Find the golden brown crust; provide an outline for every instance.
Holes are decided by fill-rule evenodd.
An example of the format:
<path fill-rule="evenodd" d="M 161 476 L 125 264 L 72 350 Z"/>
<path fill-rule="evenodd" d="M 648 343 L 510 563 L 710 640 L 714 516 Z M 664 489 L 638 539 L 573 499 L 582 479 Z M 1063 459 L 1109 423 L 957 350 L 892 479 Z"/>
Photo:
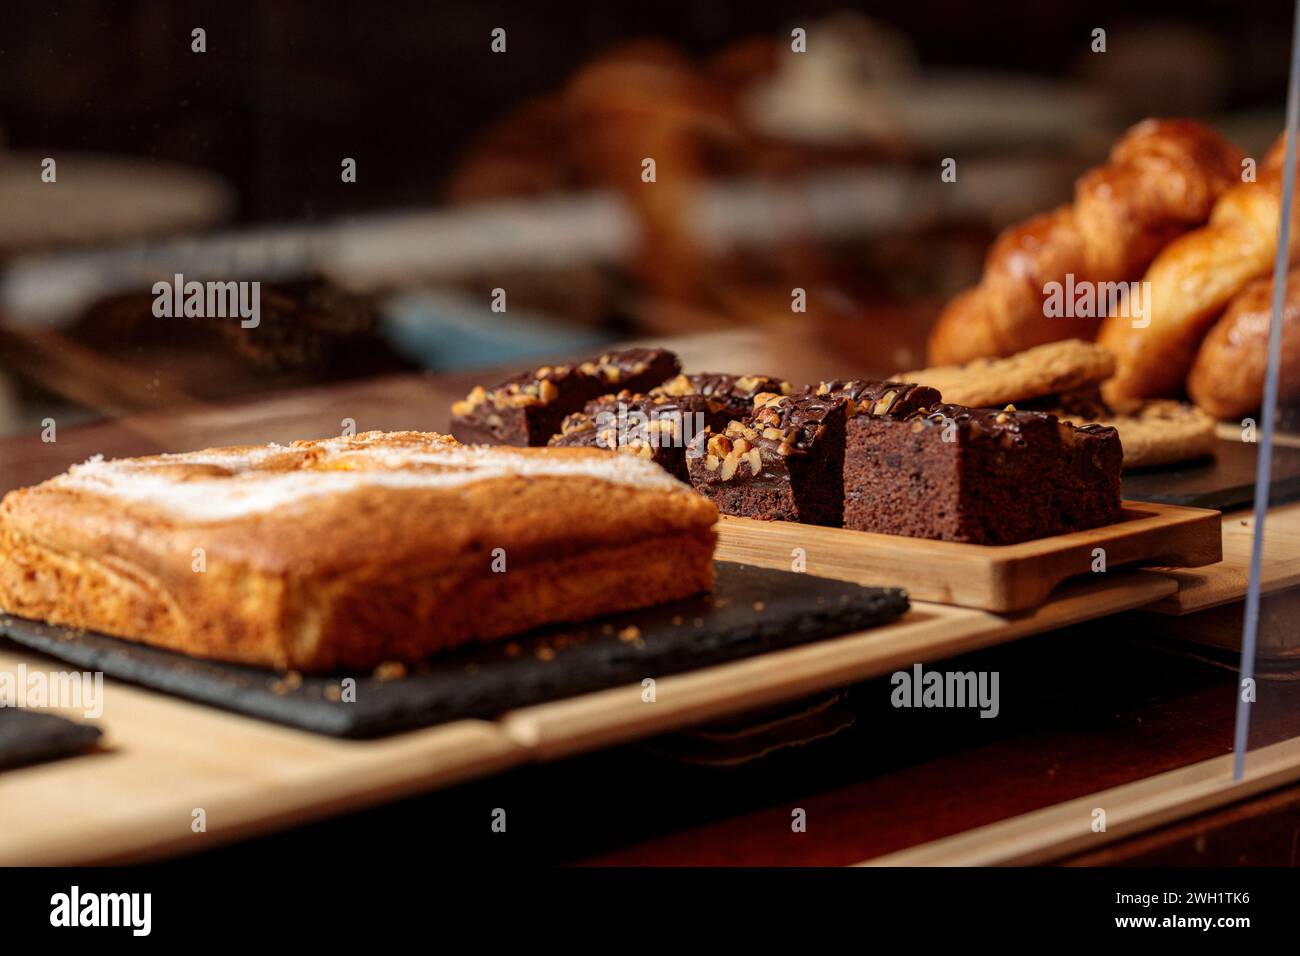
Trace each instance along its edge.
<path fill-rule="evenodd" d="M 1217 419 L 1240 418 L 1258 411 L 1261 404 L 1268 359 L 1268 340 L 1272 306 L 1273 284 L 1271 277 L 1264 277 L 1253 282 L 1237 295 L 1200 345 L 1187 381 L 1188 392 L 1199 407 Z M 1292 270 L 1288 275 L 1284 301 L 1279 393 L 1281 399 L 1300 397 L 1300 270 Z"/>
<path fill-rule="evenodd" d="M 439 435 L 370 433 L 327 443 L 298 443 L 283 449 L 228 449 L 89 466 L 52 482 L 9 494 L 0 505 L 0 606 L 10 613 L 109 633 L 201 656 L 304 671 L 373 666 L 384 660 L 414 661 L 455 644 L 499 637 L 548 622 L 574 620 L 687 596 L 711 586 L 715 508 L 650 464 L 585 449 L 466 449 Z M 249 473 L 291 493 L 272 507 L 231 508 L 237 493 L 222 494 L 222 485 L 247 482 Z M 176 496 L 192 481 L 201 493 L 195 501 L 175 496 L 161 506 L 142 497 L 115 497 L 96 486 L 105 473 L 138 489 L 158 482 Z M 527 474 L 490 472 L 465 482 L 445 455 L 482 452 L 494 463 L 520 456 Z M 493 571 L 494 556 L 504 554 L 506 572 Z M 428 456 L 420 463 L 401 460 L 409 454 Z"/>
<path fill-rule="evenodd" d="M 934 364 L 959 364 L 979 357 L 1006 356 L 1043 343 L 1066 338 L 1092 338 L 1100 322 L 1092 318 L 1045 318 L 1043 310 L 1044 286 L 1073 274 L 1076 281 L 1112 282 L 1136 279 L 1166 242 L 1205 221 L 1215 200 L 1240 178 L 1242 153 L 1211 129 L 1189 120 L 1148 119 L 1130 129 L 1112 150 L 1108 163 L 1084 174 L 1076 184 L 1074 202 L 1004 231 L 990 250 L 979 285 L 952 300 L 929 337 L 929 360 Z"/>
<path fill-rule="evenodd" d="M 1180 395 L 1203 337 L 1231 300 L 1252 280 L 1267 273 L 1273 264 L 1281 209 L 1282 170 L 1266 162 L 1255 182 L 1237 184 L 1217 201 L 1208 224 L 1171 242 L 1154 261 L 1142 279 L 1148 286 L 1146 314 L 1137 325 L 1129 316 L 1111 316 L 1103 324 L 1097 340 L 1116 353 L 1117 373 L 1102 389 L 1109 402 Z M 1300 210 L 1294 210 L 1292 230 L 1300 223 Z M 1292 259 L 1300 258 L 1300 244 L 1292 245 Z"/>

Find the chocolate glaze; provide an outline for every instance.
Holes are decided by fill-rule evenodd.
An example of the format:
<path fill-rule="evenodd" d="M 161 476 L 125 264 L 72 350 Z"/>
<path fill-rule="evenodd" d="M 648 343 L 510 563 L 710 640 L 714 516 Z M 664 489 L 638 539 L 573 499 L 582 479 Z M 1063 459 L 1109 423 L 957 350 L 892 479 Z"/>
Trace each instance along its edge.
<path fill-rule="evenodd" d="M 834 396 L 805 395 L 785 396 L 776 401 L 755 409 L 754 414 L 743 423 L 759 432 L 758 444 L 765 444 L 775 448 L 783 448 L 782 454 L 806 454 L 822 431 L 827 418 L 841 406 L 845 404 L 845 400 Z M 766 438 L 763 433 L 768 428 L 777 428 L 784 436 L 778 439 Z"/>
<path fill-rule="evenodd" d="M 553 445 L 578 444 L 594 444 L 599 447 L 615 447 L 619 444 L 647 440 L 647 423 L 668 419 L 677 425 L 677 444 L 684 447 L 691 437 L 704 431 L 706 402 L 703 396 L 695 395 L 674 396 L 639 393 L 623 390 L 588 402 L 582 411 L 565 417 L 559 432 L 549 442 Z M 590 437 L 598 432 L 602 437 L 600 441 Z M 603 439 L 608 432 L 612 442 Z M 618 435 L 621 428 L 626 434 Z"/>
<path fill-rule="evenodd" d="M 857 380 L 831 380 L 804 389 L 807 394 L 825 397 L 842 397 L 850 402 L 849 415 L 865 414 L 880 417 L 903 417 L 937 404 L 941 401 L 940 393 L 931 387 L 895 381 Z"/>
<path fill-rule="evenodd" d="M 599 390 L 617 385 L 621 382 L 642 375 L 655 364 L 663 361 L 670 353 L 662 349 L 634 348 L 604 354 L 594 359 L 583 360 L 575 363 L 544 366 L 537 370 L 521 373 L 506 379 L 493 388 L 488 390 L 490 399 L 503 398 L 520 391 L 522 387 L 549 381 L 558 386 L 572 378 L 583 379 L 599 379 Z M 582 367 L 593 365 L 599 370 L 594 376 Z M 674 357 L 673 366 L 679 368 Z M 537 371 L 545 371 L 539 376 Z"/>
<path fill-rule="evenodd" d="M 698 373 L 678 377 L 683 381 L 673 380 L 656 389 L 652 389 L 652 394 L 666 393 L 682 395 L 688 386 L 692 393 L 708 397 L 738 398 L 752 401 L 754 395 L 765 392 L 785 394 L 791 390 L 788 383 L 774 377 L 763 375 L 751 375 L 741 376 L 725 373 Z"/>
<path fill-rule="evenodd" d="M 512 377 L 489 389 L 475 388 L 464 401 L 453 404 L 451 428 L 453 435 L 463 441 L 525 445 L 544 445 L 559 431 L 564 417 L 582 410 L 586 403 L 619 387 L 644 392 L 680 372 L 680 364 L 675 355 L 664 349 L 634 348 L 602 354 L 597 358 L 566 364 L 547 365 Z"/>
<path fill-rule="evenodd" d="M 1098 424 L 1074 425 L 1046 412 L 1017 410 L 975 409 L 953 404 L 940 404 L 907 417 L 916 427 L 940 427 L 951 421 L 969 438 L 975 440 L 996 440 L 1005 448 L 1041 447 L 1044 442 L 1054 442 L 1061 448 L 1066 449 L 1076 473 L 1085 481 L 1103 480 L 1109 473 L 1107 450 L 1111 443 L 1119 447 L 1119 435 L 1115 427 Z"/>
<path fill-rule="evenodd" d="M 759 401 L 750 416 L 730 421 L 721 434 L 711 431 L 696 438 L 687 453 L 688 476 L 696 490 L 713 500 L 724 514 L 836 526 L 842 522 L 844 500 L 843 477 L 847 399 L 802 394 L 795 396 L 768 395 Z"/>
<path fill-rule="evenodd" d="M 908 416 L 909 420 L 940 426 L 951 420 L 974 436 L 1000 437 L 1007 435 L 1022 437 L 1031 429 L 1054 425 L 1090 437 L 1105 438 L 1118 433 L 1114 427 L 1096 424 L 1074 426 L 1047 412 L 1019 410 L 1012 408 L 1002 410 L 983 408 L 975 409 L 955 404 L 941 403 Z"/>

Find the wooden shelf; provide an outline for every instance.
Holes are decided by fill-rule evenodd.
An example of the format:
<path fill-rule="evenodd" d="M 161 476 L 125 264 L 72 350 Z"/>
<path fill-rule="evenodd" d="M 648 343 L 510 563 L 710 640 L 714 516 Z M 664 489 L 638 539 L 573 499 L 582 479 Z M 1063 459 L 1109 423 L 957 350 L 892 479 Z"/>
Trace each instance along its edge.
<path fill-rule="evenodd" d="M 1225 513 L 1222 518 L 1223 559 L 1216 563 L 1194 568 L 1156 569 L 1153 573 L 1169 576 L 1178 583 L 1178 592 L 1153 604 L 1148 610 L 1164 614 L 1183 615 L 1242 600 L 1246 593 L 1254 531 L 1254 518 L 1250 510 Z M 1261 582 L 1264 591 L 1274 591 L 1300 584 L 1300 502 L 1290 502 L 1270 509 L 1266 523 Z"/>
<path fill-rule="evenodd" d="M 281 727 L 108 680 L 104 687 L 103 746 L 94 754 L 6 772 L 0 790 L 0 863 L 74 864 L 120 862 L 166 857 L 447 786 L 530 762 L 550 759 L 649 736 L 878 675 L 918 661 L 928 662 L 1147 604 L 1173 593 L 1176 586 L 1168 577 L 1132 572 L 1067 586 L 1042 607 L 1012 616 L 919 602 L 903 619 L 883 627 L 660 679 L 654 704 L 642 703 L 638 684 L 508 712 L 495 721 L 466 720 L 377 740 L 339 740 Z M 61 665 L 0 642 L 0 669 L 63 669 Z M 196 835 L 190 828 L 194 808 L 206 810 L 208 832 Z"/>

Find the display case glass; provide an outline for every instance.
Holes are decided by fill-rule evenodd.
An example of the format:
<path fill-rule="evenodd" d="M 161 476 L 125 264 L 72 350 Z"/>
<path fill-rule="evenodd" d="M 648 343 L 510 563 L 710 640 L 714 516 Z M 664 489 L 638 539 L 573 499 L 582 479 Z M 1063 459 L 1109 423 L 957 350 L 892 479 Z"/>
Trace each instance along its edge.
<path fill-rule="evenodd" d="M 196 809 L 221 798 L 233 854 L 254 863 L 358 831 L 405 834 L 413 814 L 447 820 L 446 852 L 472 860 L 497 831 L 451 823 L 502 793 L 532 836 L 505 854 L 517 862 L 712 865 L 1291 864 L 1300 797 L 1300 292 L 1294 195 L 1297 91 L 1291 5 L 1128 5 L 780 3 L 385 4 L 345 14 L 300 0 L 244 7 L 117 3 L 7 9 L 0 49 L 0 495 L 0 721 L 42 710 L 67 719 L 34 758 L 0 740 L 1 862 L 90 864 L 204 855 Z M 563 795 L 591 787 L 606 809 L 556 828 Z M 197 733 L 205 758 L 171 763 Z M 131 813 L 94 812 L 104 794 Z"/>

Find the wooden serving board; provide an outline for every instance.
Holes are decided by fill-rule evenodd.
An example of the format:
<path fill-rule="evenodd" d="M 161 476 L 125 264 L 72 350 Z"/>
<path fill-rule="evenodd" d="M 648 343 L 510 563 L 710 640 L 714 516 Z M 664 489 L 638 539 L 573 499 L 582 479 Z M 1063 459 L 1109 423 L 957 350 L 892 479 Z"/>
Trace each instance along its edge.
<path fill-rule="evenodd" d="M 1243 600 L 1249 580 L 1251 555 L 1256 531 L 1254 516 L 1252 510 L 1241 510 L 1222 515 L 1223 560 L 1208 565 L 1175 567 L 1158 571 L 1179 581 L 1179 591 L 1153 606 L 1148 610 L 1177 615 L 1185 615 Z M 1300 585 L 1300 502 L 1290 502 L 1269 508 L 1265 524 L 1260 575 L 1261 590 L 1266 593 Z"/>
<path fill-rule="evenodd" d="M 1137 564 L 1198 568 L 1222 559 L 1221 516 L 1217 511 L 1154 503 L 1124 501 L 1122 521 L 1094 529 L 1004 546 L 986 546 L 906 537 L 808 525 L 723 516 L 720 525 L 717 559 L 787 570 L 800 559 L 807 574 L 874 585 L 904 587 L 913 599 L 1001 612 L 1019 611 L 1039 606 L 1058 585 L 1069 578 L 1095 573 L 1096 549 L 1104 549 L 1106 570 Z"/>

